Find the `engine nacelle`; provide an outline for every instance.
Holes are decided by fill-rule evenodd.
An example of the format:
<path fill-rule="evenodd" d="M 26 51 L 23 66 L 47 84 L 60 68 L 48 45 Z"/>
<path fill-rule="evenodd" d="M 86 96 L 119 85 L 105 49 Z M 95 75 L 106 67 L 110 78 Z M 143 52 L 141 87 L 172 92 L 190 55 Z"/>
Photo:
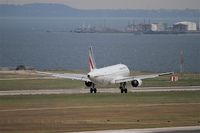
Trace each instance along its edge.
<path fill-rule="evenodd" d="M 131 85 L 134 87 L 137 87 L 142 85 L 142 80 L 138 79 L 136 80 L 131 81 Z"/>
<path fill-rule="evenodd" d="M 89 82 L 85 81 L 85 85 L 88 87 L 91 87 L 92 86 L 92 82 Z"/>

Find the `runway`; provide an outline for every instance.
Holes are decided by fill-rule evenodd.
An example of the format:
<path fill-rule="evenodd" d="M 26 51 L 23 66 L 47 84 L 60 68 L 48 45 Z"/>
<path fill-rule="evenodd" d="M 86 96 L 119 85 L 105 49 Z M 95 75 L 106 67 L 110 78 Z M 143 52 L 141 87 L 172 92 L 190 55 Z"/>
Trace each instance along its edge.
<path fill-rule="evenodd" d="M 120 130 L 108 130 L 96 131 L 92 131 L 78 132 L 81 133 L 200 133 L 200 126 L 191 126 L 187 127 L 173 127 L 161 128 L 157 128 L 141 129 L 125 129 L 123 130 L 124 129 Z"/>
<path fill-rule="evenodd" d="M 89 93 L 89 89 L 81 88 L 75 88 L 73 89 L 60 89 L 42 90 L 14 90 L 4 91 L 0 91 L 0 96 L 13 95 L 36 95 L 43 94 L 41 95 L 56 94 L 76 94 L 85 93 Z M 200 91 L 200 86 L 180 86 L 178 87 L 144 87 L 132 88 L 127 91 L 129 92 L 159 92 L 176 91 Z M 120 90 L 117 88 L 98 88 L 98 93 L 120 93 Z"/>

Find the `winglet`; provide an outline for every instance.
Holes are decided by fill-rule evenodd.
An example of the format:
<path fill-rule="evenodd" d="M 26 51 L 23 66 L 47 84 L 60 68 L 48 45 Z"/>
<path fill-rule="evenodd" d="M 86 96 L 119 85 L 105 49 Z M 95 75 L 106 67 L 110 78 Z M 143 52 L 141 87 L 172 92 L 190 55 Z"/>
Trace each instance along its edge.
<path fill-rule="evenodd" d="M 93 53 L 92 47 L 90 47 L 89 50 L 89 67 L 91 72 L 92 70 L 96 69 L 96 65 Z"/>

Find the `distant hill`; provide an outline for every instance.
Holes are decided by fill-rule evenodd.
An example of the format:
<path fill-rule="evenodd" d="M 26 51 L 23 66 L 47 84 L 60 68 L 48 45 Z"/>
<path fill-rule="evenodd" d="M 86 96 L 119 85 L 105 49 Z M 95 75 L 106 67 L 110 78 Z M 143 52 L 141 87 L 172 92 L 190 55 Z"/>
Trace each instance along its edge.
<path fill-rule="evenodd" d="M 36 4 L 16 5 L 11 5 L 1 4 L 0 7 L 0 16 L 20 16 L 39 17 L 145 17 L 143 18 L 150 17 L 163 17 L 161 18 L 168 17 L 185 17 L 189 18 L 192 17 L 196 17 L 196 18 L 200 17 L 200 10 L 193 9 L 177 10 L 168 10 L 164 9 L 154 10 L 81 10 L 73 8 L 70 7 L 65 5 L 59 4 Z"/>
<path fill-rule="evenodd" d="M 17 5 L 9 5 L 3 4 L 1 5 L 0 6 L 0 16 L 74 16 L 79 14 L 80 12 L 81 11 L 71 8 L 71 7 L 59 4 L 35 4 Z"/>

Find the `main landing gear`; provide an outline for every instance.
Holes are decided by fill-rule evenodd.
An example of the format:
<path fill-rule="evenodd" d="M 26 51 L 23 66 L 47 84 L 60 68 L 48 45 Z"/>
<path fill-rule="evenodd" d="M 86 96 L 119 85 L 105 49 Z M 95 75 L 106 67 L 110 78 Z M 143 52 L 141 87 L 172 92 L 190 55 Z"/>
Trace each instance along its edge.
<path fill-rule="evenodd" d="M 94 93 L 92 92 L 96 93 L 97 91 L 96 87 L 95 89 L 95 85 L 96 84 L 92 83 L 92 87 L 90 89 L 90 93 Z"/>
<path fill-rule="evenodd" d="M 121 93 L 127 93 L 126 82 L 122 83 L 120 83 L 120 87 Z"/>

